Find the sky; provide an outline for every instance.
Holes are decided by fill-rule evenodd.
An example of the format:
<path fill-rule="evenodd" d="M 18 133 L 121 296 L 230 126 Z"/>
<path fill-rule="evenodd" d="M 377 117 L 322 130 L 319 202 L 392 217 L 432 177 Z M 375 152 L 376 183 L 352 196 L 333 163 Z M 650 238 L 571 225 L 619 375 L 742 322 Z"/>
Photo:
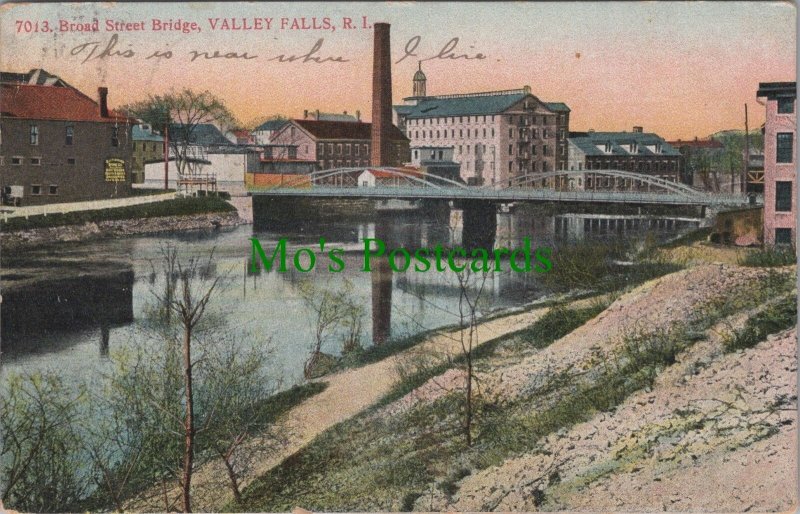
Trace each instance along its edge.
<path fill-rule="evenodd" d="M 363 120 L 370 120 L 372 51 L 372 22 L 391 23 L 393 98 L 395 105 L 411 93 L 413 75 L 421 58 L 429 95 L 517 89 L 527 84 L 542 101 L 566 103 L 571 108 L 570 130 L 623 131 L 637 125 L 668 139 L 703 137 L 722 129 L 744 128 L 744 104 L 748 105 L 751 128 L 764 122 L 764 110 L 755 97 L 759 82 L 796 80 L 796 8 L 788 2 L 680 2 L 344 3 L 246 3 L 111 3 L 9 4 L 0 5 L 0 69 L 8 72 L 43 68 L 92 96 L 99 85 L 108 87 L 111 107 L 182 87 L 213 92 L 244 124 L 276 114 L 302 118 L 304 110 L 361 112 Z M 321 40 L 316 57 L 340 58 L 343 62 L 304 62 L 303 58 L 281 63 L 277 56 L 304 55 Z M 199 31 L 153 31 L 153 21 L 196 23 Z M 435 58 L 454 37 L 459 39 L 451 54 L 470 58 Z M 221 30 L 224 19 L 230 27 L 233 20 L 255 27 L 250 30 Z M 99 32 L 77 31 L 75 24 L 91 23 L 97 18 Z M 413 56 L 404 57 L 415 36 L 420 36 Z M 128 31 L 105 25 L 109 22 L 129 23 Z M 172 57 L 149 57 L 155 52 L 172 52 Z M 116 46 L 102 54 L 116 34 Z M 344 17 L 352 19 L 352 28 L 344 28 Z M 207 59 L 216 52 L 223 57 Z"/>

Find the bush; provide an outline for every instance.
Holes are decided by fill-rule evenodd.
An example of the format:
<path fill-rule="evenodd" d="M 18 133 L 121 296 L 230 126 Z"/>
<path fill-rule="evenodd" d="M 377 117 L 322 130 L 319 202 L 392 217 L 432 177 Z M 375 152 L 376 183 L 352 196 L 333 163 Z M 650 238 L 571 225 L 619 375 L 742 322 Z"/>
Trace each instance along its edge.
<path fill-rule="evenodd" d="M 730 337 L 725 339 L 723 343 L 724 350 L 728 353 L 743 349 L 750 348 L 765 340 L 767 336 L 795 326 L 797 322 L 797 299 L 795 295 L 790 295 L 767 307 L 747 320 L 743 329 L 733 333 Z"/>
<path fill-rule="evenodd" d="M 775 267 L 786 266 L 796 264 L 797 260 L 796 252 L 793 247 L 784 248 L 778 247 L 769 247 L 764 249 L 749 253 L 738 263 L 744 266 L 757 267 Z"/>

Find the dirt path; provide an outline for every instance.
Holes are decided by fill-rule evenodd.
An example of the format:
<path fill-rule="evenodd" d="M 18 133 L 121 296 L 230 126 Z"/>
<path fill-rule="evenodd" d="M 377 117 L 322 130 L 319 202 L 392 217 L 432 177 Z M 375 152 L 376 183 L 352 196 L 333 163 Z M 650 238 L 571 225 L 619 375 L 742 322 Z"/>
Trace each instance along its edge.
<path fill-rule="evenodd" d="M 241 481 L 242 488 L 246 487 L 252 480 L 262 475 L 302 448 L 327 429 L 354 416 L 374 404 L 391 391 L 398 382 L 398 367 L 410 356 L 416 353 L 435 355 L 442 359 L 460 352 L 460 341 L 457 332 L 448 332 L 433 337 L 427 341 L 375 363 L 344 371 L 321 379 L 329 384 L 323 392 L 308 399 L 290 410 L 282 421 L 289 439 L 281 450 L 267 452 L 262 449 L 270 446 L 270 441 L 256 437 L 249 441 L 243 449 L 243 453 L 257 455 L 256 462 Z M 193 480 L 193 508 L 198 511 L 220 511 L 233 497 L 228 485 L 225 469 L 221 460 L 217 459 L 201 466 L 195 473 Z M 487 321 L 479 324 L 477 345 L 527 327 L 548 311 L 547 307 Z M 127 509 L 140 511 L 165 510 L 164 497 L 173 503 L 172 508 L 178 507 L 180 492 L 176 484 L 165 493 L 161 488 L 155 488 L 128 505 Z"/>

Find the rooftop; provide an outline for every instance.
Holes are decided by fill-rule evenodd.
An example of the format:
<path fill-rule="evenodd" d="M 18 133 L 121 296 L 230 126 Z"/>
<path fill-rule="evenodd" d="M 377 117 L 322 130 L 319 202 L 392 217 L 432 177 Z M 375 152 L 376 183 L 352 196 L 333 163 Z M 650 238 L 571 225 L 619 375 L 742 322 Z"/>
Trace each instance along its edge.
<path fill-rule="evenodd" d="M 291 121 L 308 132 L 317 139 L 330 139 L 371 140 L 371 123 L 356 122 L 348 121 L 322 121 L 307 119 L 297 119 Z M 390 137 L 392 141 L 407 141 L 407 139 L 397 127 L 392 125 L 390 129 L 391 132 Z"/>
<path fill-rule="evenodd" d="M 140 125 L 134 125 L 132 129 L 132 139 L 136 141 L 144 141 L 163 142 L 163 138 L 161 135 L 153 133 L 152 131 L 145 128 Z"/>
<path fill-rule="evenodd" d="M 631 156 L 631 152 L 622 145 L 636 144 L 636 155 L 657 155 L 680 156 L 680 153 L 661 137 L 654 133 L 632 132 L 570 132 L 569 141 L 574 144 L 587 155 L 597 156 L 614 155 Z M 662 153 L 656 153 L 646 147 L 661 144 Z M 606 145 L 611 144 L 611 154 L 607 153 L 597 147 Z"/>
<path fill-rule="evenodd" d="M 254 129 L 254 132 L 265 131 L 272 131 L 280 129 L 288 120 L 282 119 L 275 119 L 273 120 L 269 120 L 263 123 Z"/>
<path fill-rule="evenodd" d="M 189 143 L 201 146 L 209 146 L 213 145 L 226 146 L 232 144 L 222 133 L 217 127 L 212 124 L 209 123 L 205 124 L 197 124 L 191 128 L 180 124 L 171 124 L 169 130 L 169 138 L 175 140 L 188 140 Z"/>
<path fill-rule="evenodd" d="M 429 96 L 419 98 L 417 105 L 399 105 L 394 107 L 397 112 L 411 118 L 419 118 L 470 115 L 488 115 L 501 113 L 526 97 L 531 95 L 528 87 L 522 89 L 484 92 L 476 93 Z M 570 112 L 568 106 L 561 102 L 540 102 L 552 112 Z"/>
<path fill-rule="evenodd" d="M 796 82 L 764 82 L 759 83 L 759 87 L 756 97 L 764 97 L 773 98 L 779 96 L 789 96 L 796 97 L 797 89 Z"/>
<path fill-rule="evenodd" d="M 135 120 L 129 118 L 116 111 L 109 110 L 108 117 L 101 117 L 98 103 L 74 88 L 37 85 L 3 83 L 0 95 L 2 101 L 0 116 L 28 119 L 121 123 L 138 124 Z"/>

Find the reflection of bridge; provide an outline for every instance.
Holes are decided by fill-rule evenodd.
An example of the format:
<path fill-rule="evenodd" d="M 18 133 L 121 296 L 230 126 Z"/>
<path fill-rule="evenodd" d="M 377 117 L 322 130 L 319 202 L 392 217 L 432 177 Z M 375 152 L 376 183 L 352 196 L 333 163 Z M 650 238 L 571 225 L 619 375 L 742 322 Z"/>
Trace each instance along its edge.
<path fill-rule="evenodd" d="M 436 200 L 479 201 L 494 203 L 529 202 L 558 202 L 718 207 L 740 207 L 749 204 L 748 198 L 741 195 L 725 195 L 700 191 L 687 185 L 648 175 L 619 170 L 607 170 L 557 171 L 524 175 L 511 180 L 508 186 L 468 186 L 460 182 L 428 174 L 410 173 L 402 168 L 366 168 L 343 168 L 319 171 L 285 180 L 282 184 L 270 187 L 249 187 L 249 193 L 254 196 L 279 197 L 395 199 L 411 200 L 426 199 Z M 595 185 L 599 182 L 598 177 L 603 177 L 608 185 L 601 189 L 562 189 L 543 186 L 552 179 L 588 176 L 593 176 Z M 365 170 L 377 170 L 398 178 L 372 187 L 357 184 L 357 176 Z"/>

